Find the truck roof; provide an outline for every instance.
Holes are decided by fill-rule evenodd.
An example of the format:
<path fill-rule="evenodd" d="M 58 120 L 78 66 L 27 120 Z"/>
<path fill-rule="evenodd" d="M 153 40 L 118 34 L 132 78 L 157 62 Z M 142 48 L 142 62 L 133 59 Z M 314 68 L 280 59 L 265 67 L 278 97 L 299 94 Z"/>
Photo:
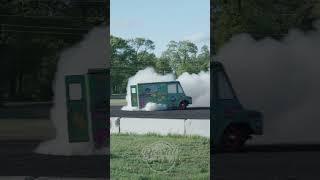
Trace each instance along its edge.
<path fill-rule="evenodd" d="M 110 69 L 102 68 L 94 68 L 92 69 L 88 69 L 88 74 L 89 74 L 104 73 L 108 71 Z"/>
<path fill-rule="evenodd" d="M 165 81 L 161 82 L 157 82 L 145 83 L 139 83 L 136 85 L 149 84 L 155 84 L 168 83 L 181 83 L 178 81 Z"/>

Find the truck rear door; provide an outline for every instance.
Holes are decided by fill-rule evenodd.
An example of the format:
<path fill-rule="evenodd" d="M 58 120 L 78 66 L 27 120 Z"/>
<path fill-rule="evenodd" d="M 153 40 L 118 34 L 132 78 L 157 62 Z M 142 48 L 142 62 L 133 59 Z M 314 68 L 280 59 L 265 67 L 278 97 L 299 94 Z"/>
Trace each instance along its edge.
<path fill-rule="evenodd" d="M 131 99 L 131 106 L 133 107 L 137 107 L 138 105 L 138 103 L 137 98 L 138 100 L 137 95 L 137 86 L 136 85 L 132 85 L 131 87 L 130 85 Z"/>
<path fill-rule="evenodd" d="M 177 96 L 177 83 L 168 83 L 167 88 L 167 94 L 168 92 L 167 96 L 168 100 L 167 99 L 168 105 L 168 107 L 171 108 L 177 108 L 179 104 L 179 98 Z"/>

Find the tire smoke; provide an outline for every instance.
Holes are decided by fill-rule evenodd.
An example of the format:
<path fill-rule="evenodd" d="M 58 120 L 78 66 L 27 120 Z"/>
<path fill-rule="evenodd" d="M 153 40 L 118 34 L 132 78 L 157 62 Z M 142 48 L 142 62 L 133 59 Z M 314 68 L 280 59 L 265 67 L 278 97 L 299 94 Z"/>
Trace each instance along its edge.
<path fill-rule="evenodd" d="M 192 97 L 193 104 L 189 107 L 210 107 L 210 71 L 204 72 L 203 71 L 198 74 L 190 74 L 186 72 L 180 75 L 176 80 L 174 74 L 168 74 L 164 75 L 158 74 L 152 67 L 148 67 L 143 70 L 138 71 L 135 75 L 129 78 L 127 86 L 127 93 L 126 97 L 127 105 L 121 108 L 122 110 L 131 111 L 140 111 L 138 110 L 147 111 L 151 111 L 164 110 L 168 108 L 163 104 L 147 103 L 144 109 L 140 109 L 131 106 L 131 99 L 130 86 L 135 85 L 139 83 L 164 82 L 171 81 L 176 81 L 174 80 L 180 81 L 181 85 L 184 90 L 185 94 Z"/>
<path fill-rule="evenodd" d="M 298 30 L 291 30 L 286 37 L 279 41 L 268 38 L 259 41 L 255 41 L 252 37 L 246 34 L 240 34 L 232 38 L 219 52 L 216 58 L 224 64 L 240 100 L 245 107 L 258 110 L 264 112 L 264 135 L 253 139 L 255 143 L 320 143 L 320 134 L 318 130 L 320 126 L 320 115 L 318 112 L 320 85 L 318 78 L 320 74 L 320 53 L 319 49 L 320 45 L 320 22 L 315 23 L 316 30 L 307 32 L 301 32 Z"/>
<path fill-rule="evenodd" d="M 65 79 L 65 75 L 75 75 L 86 74 L 89 68 L 106 68 L 107 64 L 107 39 L 102 37 L 107 37 L 108 33 L 109 33 L 106 27 L 98 27 L 90 31 L 80 43 L 64 51 L 60 56 L 53 86 L 54 96 L 54 104 L 50 113 L 50 118 L 54 125 L 56 131 L 56 135 L 55 139 L 43 142 L 36 148 L 35 152 L 43 154 L 64 155 L 86 155 L 98 153 L 106 154 L 107 150 L 101 150 L 101 152 L 96 152 L 93 147 L 93 143 L 92 136 L 90 142 L 78 143 L 69 143 L 68 136 L 68 128 L 67 113 Z M 91 136 L 91 129 L 89 126 L 89 132 Z"/>

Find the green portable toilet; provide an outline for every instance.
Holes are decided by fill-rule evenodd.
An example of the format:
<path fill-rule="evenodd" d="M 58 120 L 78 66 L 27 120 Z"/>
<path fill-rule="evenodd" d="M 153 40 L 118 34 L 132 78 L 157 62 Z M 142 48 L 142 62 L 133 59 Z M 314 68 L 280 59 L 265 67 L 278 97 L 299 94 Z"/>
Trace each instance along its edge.
<path fill-rule="evenodd" d="M 109 107 L 109 69 L 89 69 L 87 74 L 77 75 L 71 75 L 65 76 L 66 92 L 67 113 L 68 125 L 68 130 L 69 142 L 84 142 L 93 141 L 97 148 L 107 145 L 107 139 L 109 136 L 109 123 L 108 119 L 110 118 L 108 113 Z"/>

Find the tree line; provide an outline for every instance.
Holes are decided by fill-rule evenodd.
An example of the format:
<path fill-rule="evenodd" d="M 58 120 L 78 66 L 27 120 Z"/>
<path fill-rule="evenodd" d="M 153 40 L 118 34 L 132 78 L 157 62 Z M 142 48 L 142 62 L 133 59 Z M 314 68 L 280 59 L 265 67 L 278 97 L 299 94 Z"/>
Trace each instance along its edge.
<path fill-rule="evenodd" d="M 27 100 L 38 101 L 46 101 L 51 100 L 53 94 L 52 89 L 52 85 L 60 53 L 65 49 L 77 43 L 95 26 L 105 22 L 107 18 L 105 16 L 106 7 L 103 1 L 96 1 L 92 2 L 89 0 L 73 1 L 69 2 L 62 0 L 43 1 L 33 0 L 24 1 L 16 0 L 11 0 L 0 4 L 0 84 L 0 101 L 23 101 Z"/>
<path fill-rule="evenodd" d="M 258 40 L 266 37 L 270 37 L 280 41 L 287 33 L 290 29 L 295 28 L 305 31 L 311 30 L 314 28 L 313 24 L 320 16 L 320 0 L 211 0 L 211 24 L 213 44 L 215 49 L 214 52 L 216 52 L 227 42 L 228 42 L 233 35 L 241 33 L 249 33 L 254 39 Z"/>
<path fill-rule="evenodd" d="M 153 41 L 149 39 L 140 37 L 131 39 L 126 39 L 114 36 L 111 35 L 111 86 L 113 94 L 126 93 L 126 88 L 128 79 L 140 70 L 144 69 L 147 67 L 153 67 L 157 73 L 162 74 L 172 73 L 176 75 L 176 77 L 180 75 L 184 72 L 194 73 L 198 73 L 201 71 L 207 71 L 209 67 L 210 57 L 209 48 L 206 44 L 199 49 L 193 42 L 184 40 L 178 42 L 174 41 L 168 42 L 166 50 L 161 53 L 160 57 L 157 57 L 154 52 L 156 47 Z"/>

